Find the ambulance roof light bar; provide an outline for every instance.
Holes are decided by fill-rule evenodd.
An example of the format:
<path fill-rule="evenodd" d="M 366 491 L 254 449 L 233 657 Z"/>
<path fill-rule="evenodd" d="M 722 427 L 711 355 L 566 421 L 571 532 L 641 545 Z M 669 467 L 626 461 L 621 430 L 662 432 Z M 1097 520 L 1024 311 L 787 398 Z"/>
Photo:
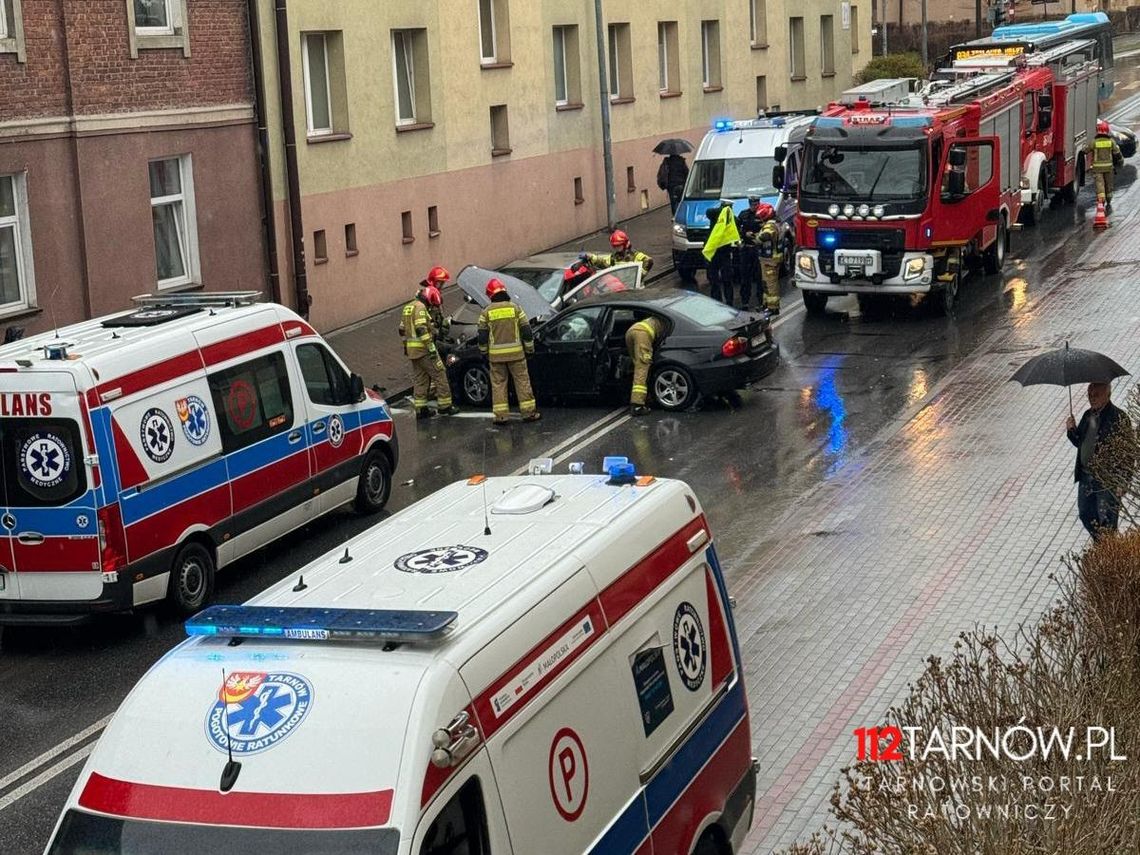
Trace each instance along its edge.
<path fill-rule="evenodd" d="M 185 622 L 186 635 L 225 638 L 267 638 L 279 640 L 318 641 L 346 641 L 388 643 L 421 643 L 438 641 L 447 635 L 458 618 L 458 612 L 450 611 L 389 610 L 338 608 L 215 605 L 207 608 Z"/>
<path fill-rule="evenodd" d="M 223 291 L 176 294 L 147 294 L 137 295 L 131 298 L 133 302 L 141 306 L 190 307 L 234 307 L 251 305 L 260 301 L 262 295 L 260 291 L 249 290 L 245 291 Z"/>

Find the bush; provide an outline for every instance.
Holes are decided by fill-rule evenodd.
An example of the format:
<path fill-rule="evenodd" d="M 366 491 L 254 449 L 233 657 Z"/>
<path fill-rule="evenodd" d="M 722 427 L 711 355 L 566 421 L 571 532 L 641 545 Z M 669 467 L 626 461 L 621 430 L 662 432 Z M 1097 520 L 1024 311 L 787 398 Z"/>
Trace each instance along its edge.
<path fill-rule="evenodd" d="M 925 78 L 925 71 L 920 56 L 916 53 L 894 53 L 883 56 L 874 57 L 857 75 L 858 83 L 867 83 L 878 79 L 889 78 Z"/>

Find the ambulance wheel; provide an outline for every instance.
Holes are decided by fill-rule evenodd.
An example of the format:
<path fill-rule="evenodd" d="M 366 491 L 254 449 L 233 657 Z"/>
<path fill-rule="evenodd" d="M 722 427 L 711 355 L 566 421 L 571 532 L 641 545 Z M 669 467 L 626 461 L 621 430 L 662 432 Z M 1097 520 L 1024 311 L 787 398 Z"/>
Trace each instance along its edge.
<path fill-rule="evenodd" d="M 690 408 L 698 402 L 700 395 L 691 373 L 681 365 L 667 364 L 657 369 L 651 378 L 650 387 L 654 398 L 662 409 L 669 411 L 680 411 Z"/>
<path fill-rule="evenodd" d="M 365 458 L 361 471 L 355 505 L 357 511 L 365 514 L 379 512 L 386 504 L 391 492 L 391 468 L 387 458 L 379 448 L 373 448 Z"/>
<path fill-rule="evenodd" d="M 188 616 L 200 611 L 208 601 L 213 590 L 215 573 L 215 562 L 211 551 L 198 541 L 187 541 L 178 551 L 172 565 L 168 596 L 170 601 L 180 614 Z"/>
<path fill-rule="evenodd" d="M 805 290 L 801 289 L 801 294 L 807 315 L 818 316 L 825 314 L 828 297 L 827 293 Z"/>
<path fill-rule="evenodd" d="M 999 221 L 997 236 L 994 242 L 984 251 L 983 262 L 984 269 L 987 274 L 997 274 L 1001 272 L 1004 266 L 1008 240 L 1004 213 Z"/>
<path fill-rule="evenodd" d="M 713 834 L 707 833 L 701 837 L 693 851 L 693 855 L 724 855 L 725 850 L 718 842 L 717 838 Z"/>

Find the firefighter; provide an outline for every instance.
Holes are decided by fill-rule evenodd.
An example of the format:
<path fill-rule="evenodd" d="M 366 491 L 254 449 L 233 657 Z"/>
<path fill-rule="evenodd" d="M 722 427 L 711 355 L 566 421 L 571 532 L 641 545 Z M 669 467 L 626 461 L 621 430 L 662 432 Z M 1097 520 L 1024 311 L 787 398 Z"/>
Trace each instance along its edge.
<path fill-rule="evenodd" d="M 1097 201 L 1105 203 L 1105 214 L 1112 213 L 1112 199 L 1114 187 L 1114 169 L 1123 164 L 1123 158 L 1120 150 L 1111 133 L 1109 123 L 1101 118 L 1097 123 L 1095 137 L 1089 147 L 1092 157 L 1092 168 L 1095 182 Z"/>
<path fill-rule="evenodd" d="M 737 217 L 737 225 L 741 240 L 741 245 L 737 252 L 738 263 L 737 272 L 741 309 L 747 310 L 751 301 L 753 283 L 757 286 L 758 298 L 761 293 L 759 250 L 757 242 L 761 228 L 762 222 L 757 215 L 757 209 L 761 201 L 760 197 L 750 195 L 747 206 Z"/>
<path fill-rule="evenodd" d="M 489 361 L 492 396 L 493 424 L 504 424 L 508 422 L 509 410 L 508 376 L 513 380 L 523 421 L 534 422 L 542 417 L 537 410 L 525 358 L 534 353 L 534 339 L 528 318 L 520 308 L 513 304 L 503 283 L 495 277 L 488 281 L 485 293 L 491 302 L 482 312 L 478 321 L 478 347 Z"/>
<path fill-rule="evenodd" d="M 653 266 L 653 258 L 641 251 L 633 249 L 629 236 L 623 231 L 619 229 L 612 232 L 609 239 L 613 252 L 606 254 L 583 253 L 579 256 L 598 270 L 622 263 L 639 262 L 642 266 L 644 274 L 648 274 Z"/>
<path fill-rule="evenodd" d="M 625 343 L 634 367 L 630 400 L 632 416 L 640 416 L 650 413 L 646 403 L 648 390 L 647 383 L 655 347 L 660 344 L 666 328 L 664 322 L 656 317 L 650 316 L 631 325 L 625 334 Z"/>
<path fill-rule="evenodd" d="M 434 327 L 433 335 L 438 350 L 449 332 L 452 318 L 443 314 L 441 288 L 450 281 L 450 275 L 448 270 L 441 266 L 435 266 L 429 272 L 427 276 L 420 284 L 422 288 L 433 289 L 434 293 L 429 293 L 427 308 Z M 437 397 L 438 390 L 434 381 L 429 383 L 427 394 L 429 400 Z"/>
<path fill-rule="evenodd" d="M 763 303 L 765 309 L 772 315 L 778 315 L 780 311 L 780 274 L 783 244 L 780 223 L 776 217 L 774 208 L 770 204 L 761 202 L 756 209 L 756 216 L 761 224 L 757 241 L 764 286 Z"/>
<path fill-rule="evenodd" d="M 434 384 L 437 394 L 438 412 L 443 415 L 453 415 L 459 412 L 453 404 L 449 385 L 443 363 L 436 347 L 435 340 L 438 334 L 429 312 L 429 307 L 439 308 L 442 302 L 438 287 L 425 286 L 420 288 L 415 298 L 403 307 L 399 327 L 405 354 L 412 364 L 414 381 L 413 401 L 417 419 L 427 419 L 435 413 L 428 407 L 429 387 Z"/>

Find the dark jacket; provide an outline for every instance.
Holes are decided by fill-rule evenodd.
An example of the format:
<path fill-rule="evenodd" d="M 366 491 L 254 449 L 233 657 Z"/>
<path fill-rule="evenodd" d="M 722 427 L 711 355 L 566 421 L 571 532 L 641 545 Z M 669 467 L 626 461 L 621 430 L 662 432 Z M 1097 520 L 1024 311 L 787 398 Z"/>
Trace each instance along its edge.
<path fill-rule="evenodd" d="M 687 179 L 689 171 L 688 165 L 680 155 L 668 155 L 661 163 L 657 176 L 657 184 L 660 189 L 665 190 L 675 187 L 682 187 Z"/>
<path fill-rule="evenodd" d="M 748 243 L 754 243 L 760 231 L 762 224 L 756 214 L 755 208 L 750 206 L 742 210 L 740 214 L 736 217 L 738 229 L 743 240 Z"/>
<path fill-rule="evenodd" d="M 1096 445 L 1094 449 L 1094 455 L 1104 442 L 1117 430 L 1132 431 L 1132 425 L 1127 415 L 1110 401 L 1101 411 L 1098 425 Z M 1085 411 L 1075 429 L 1067 430 L 1067 436 L 1071 443 L 1077 447 L 1077 456 L 1074 468 L 1074 481 L 1080 481 L 1083 475 L 1091 476 L 1091 472 L 1086 472 L 1080 461 L 1080 445 L 1089 428 L 1091 409 Z M 1124 461 L 1128 471 L 1122 474 L 1128 477 L 1124 480 L 1130 481 L 1135 461 Z"/>

